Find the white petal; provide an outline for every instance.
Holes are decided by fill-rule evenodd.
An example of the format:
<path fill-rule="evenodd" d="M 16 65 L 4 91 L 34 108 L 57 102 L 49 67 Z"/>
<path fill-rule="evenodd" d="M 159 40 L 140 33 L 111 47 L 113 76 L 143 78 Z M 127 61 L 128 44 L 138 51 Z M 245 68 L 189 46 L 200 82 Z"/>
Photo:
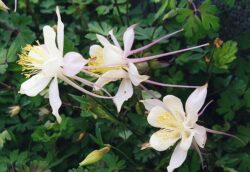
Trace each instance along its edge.
<path fill-rule="evenodd" d="M 149 142 L 152 148 L 158 151 L 163 151 L 167 149 L 171 146 L 175 144 L 176 142 L 180 137 L 179 133 L 175 131 L 160 130 L 156 132 L 150 137 L 150 141 Z"/>
<path fill-rule="evenodd" d="M 129 99 L 131 96 L 132 98 L 133 92 L 133 87 L 131 81 L 128 79 L 123 79 L 115 96 L 113 100 L 116 105 L 118 113 L 119 111 L 120 113 L 121 108 L 123 103 Z"/>
<path fill-rule="evenodd" d="M 145 107 L 148 111 L 152 111 L 150 110 L 156 106 L 159 106 L 163 108 L 165 107 L 163 106 L 165 106 L 163 102 L 158 99 L 149 99 L 148 100 L 144 100 L 140 101 L 144 104 Z"/>
<path fill-rule="evenodd" d="M 62 57 L 63 55 L 64 39 L 64 24 L 62 23 L 60 13 L 58 5 L 56 8 L 56 12 L 58 20 L 57 25 L 57 42 L 59 50 L 61 54 Z"/>
<path fill-rule="evenodd" d="M 178 143 L 171 157 L 169 165 L 167 168 L 168 172 L 173 172 L 173 170 L 181 166 L 185 160 L 187 156 L 187 150 L 183 150 L 180 146 L 180 142 L 179 145 Z"/>
<path fill-rule="evenodd" d="M 170 110 L 172 114 L 176 116 L 180 121 L 183 121 L 185 118 L 185 113 L 183 107 L 183 105 L 181 101 L 178 97 L 172 95 L 168 95 L 163 98 L 163 101 L 165 105 L 168 109 L 169 110 Z"/>
<path fill-rule="evenodd" d="M 49 88 L 49 97 L 50 107 L 51 105 L 53 115 L 55 116 L 59 124 L 61 122 L 61 118 L 58 112 L 60 107 L 61 107 L 62 103 L 60 98 L 59 95 L 58 82 L 56 76 L 52 81 Z"/>
<path fill-rule="evenodd" d="M 112 40 L 115 45 L 116 46 L 121 49 L 121 47 L 119 43 L 113 33 L 113 30 L 111 30 L 110 32 L 109 30 L 109 35 L 110 35 Z"/>
<path fill-rule="evenodd" d="M 119 65 L 126 64 L 126 59 L 124 58 L 123 51 L 117 47 L 113 45 L 109 44 L 111 45 L 104 46 L 103 51 L 103 55 L 104 65 Z"/>
<path fill-rule="evenodd" d="M 159 106 L 156 106 L 152 108 L 148 116 L 147 115 L 147 120 L 150 125 L 155 127 L 167 129 L 171 129 L 171 130 L 176 128 L 178 124 L 174 116 L 168 111 L 164 108 Z"/>
<path fill-rule="evenodd" d="M 129 69 L 128 73 L 129 71 L 129 76 L 132 83 L 136 86 L 137 86 L 142 82 L 148 79 L 150 77 L 146 75 L 140 75 L 136 67 L 133 63 L 129 63 L 128 66 L 129 64 Z"/>
<path fill-rule="evenodd" d="M 110 43 L 104 36 L 97 34 L 96 34 L 98 41 L 104 46 L 110 45 Z"/>
<path fill-rule="evenodd" d="M 134 41 L 134 33 L 135 35 L 134 31 L 135 25 L 133 25 L 129 27 L 125 32 L 123 36 L 124 48 L 124 52 L 126 58 L 131 49 Z"/>
<path fill-rule="evenodd" d="M 101 46 L 97 45 L 92 45 L 89 50 L 89 55 L 92 57 L 96 57 L 97 55 L 98 54 L 103 52 L 103 48 Z M 103 56 L 103 54 L 100 55 Z"/>
<path fill-rule="evenodd" d="M 206 129 L 205 127 L 199 125 L 195 125 L 194 130 L 195 130 L 195 134 L 194 137 L 197 144 L 202 148 L 204 148 L 207 138 Z"/>
<path fill-rule="evenodd" d="M 42 67 L 42 72 L 45 76 L 49 77 L 53 77 L 57 75 L 59 71 L 60 73 L 61 71 L 61 67 L 63 64 L 63 59 L 61 58 L 51 58 L 45 62 Z"/>
<path fill-rule="evenodd" d="M 190 130 L 186 130 L 188 131 L 184 131 L 182 134 L 182 138 L 180 143 L 180 147 L 185 150 L 188 150 L 190 147 L 192 143 L 194 135 L 194 132 Z"/>
<path fill-rule="evenodd" d="M 54 30 L 49 26 L 44 26 L 43 28 L 44 42 L 47 49 L 52 59 L 53 58 L 60 58 L 61 56 L 59 51 L 57 47 L 56 46 L 56 34 Z"/>
<path fill-rule="evenodd" d="M 67 53 L 64 57 L 63 62 L 64 60 L 63 65 L 63 70 L 66 75 L 71 77 L 74 76 L 80 72 L 84 66 L 85 65 L 88 63 L 88 60 L 84 59 L 81 54 L 74 52 L 71 52 Z"/>
<path fill-rule="evenodd" d="M 51 79 L 52 78 L 46 77 L 44 77 L 44 75 L 40 73 L 37 74 L 33 76 L 29 79 L 23 83 L 22 83 L 19 93 L 28 95 L 29 96 L 33 96 L 31 97 L 35 96 L 43 90 L 48 84 Z"/>
<path fill-rule="evenodd" d="M 45 45 L 43 44 L 41 45 L 32 47 L 34 48 L 29 51 L 28 56 L 29 56 L 36 59 L 38 62 L 39 65 L 41 60 L 42 61 L 46 60 L 49 56 L 48 51 Z"/>
<path fill-rule="evenodd" d="M 205 101 L 207 93 L 207 84 L 205 84 L 205 85 L 198 88 L 189 96 L 186 102 L 185 108 L 187 116 L 187 124 L 190 126 L 192 126 L 197 122 L 198 118 L 198 113 L 201 108 L 203 105 Z"/>
<path fill-rule="evenodd" d="M 99 88 L 102 87 L 110 82 L 114 81 L 124 78 L 128 77 L 127 76 L 127 72 L 123 70 L 111 70 L 106 72 L 102 75 L 100 76 L 102 77 L 98 78 L 98 80 L 94 83 L 100 87 L 95 87 L 96 91 L 97 90 L 101 89 Z"/>

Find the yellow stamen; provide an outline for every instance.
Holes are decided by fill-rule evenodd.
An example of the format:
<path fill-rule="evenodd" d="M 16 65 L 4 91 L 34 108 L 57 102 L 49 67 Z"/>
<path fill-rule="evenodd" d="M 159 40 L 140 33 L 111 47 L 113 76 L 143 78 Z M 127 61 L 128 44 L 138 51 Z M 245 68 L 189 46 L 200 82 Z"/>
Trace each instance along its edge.
<path fill-rule="evenodd" d="M 28 78 L 31 76 L 36 74 L 41 71 L 42 67 L 42 66 L 47 58 L 48 60 L 48 56 L 46 53 L 40 46 L 39 42 L 37 42 L 39 46 L 33 46 L 29 44 L 25 46 L 22 50 L 22 52 L 19 56 L 20 59 L 17 62 L 18 64 L 22 66 L 22 74 L 23 74 Z M 31 50 L 34 55 L 32 57 L 30 54 Z"/>
<path fill-rule="evenodd" d="M 90 59 L 88 63 L 88 66 L 100 66 L 104 65 L 103 50 L 103 48 L 98 49 L 94 54 L 92 54 Z M 100 68 L 90 69 L 90 71 L 96 73 L 100 73 L 102 74 L 110 70 L 120 69 L 123 67 L 107 67 L 103 68 L 104 67 Z"/>
<path fill-rule="evenodd" d="M 181 123 L 177 120 L 175 116 L 168 112 L 165 112 L 161 114 L 157 117 L 157 122 L 162 124 L 166 126 L 167 128 L 169 127 L 173 128 L 177 128 L 180 127 Z"/>

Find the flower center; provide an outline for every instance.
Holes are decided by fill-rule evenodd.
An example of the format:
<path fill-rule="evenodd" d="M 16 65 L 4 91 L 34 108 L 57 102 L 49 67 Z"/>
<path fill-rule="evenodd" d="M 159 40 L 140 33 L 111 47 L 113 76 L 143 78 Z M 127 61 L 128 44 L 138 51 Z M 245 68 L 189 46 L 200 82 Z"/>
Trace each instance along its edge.
<path fill-rule="evenodd" d="M 161 114 L 156 118 L 157 122 L 161 124 L 164 128 L 170 131 L 175 131 L 179 133 L 182 133 L 182 135 L 188 135 L 188 133 L 185 126 L 184 126 L 183 122 L 179 119 L 178 118 L 178 117 L 174 115 L 169 112 L 165 112 Z"/>
<path fill-rule="evenodd" d="M 38 45 L 33 46 L 31 45 L 27 45 L 22 49 L 22 53 L 19 56 L 20 59 L 17 62 L 18 64 L 22 66 L 22 74 L 23 74 L 28 78 L 42 71 L 45 76 L 50 77 L 54 76 L 56 75 L 58 71 L 60 71 L 62 64 L 62 58 L 58 57 L 51 57 L 47 50 L 43 45 L 39 45 L 39 42 Z"/>
<path fill-rule="evenodd" d="M 43 65 L 48 58 L 48 54 L 45 49 L 41 46 L 33 46 L 29 44 L 27 46 L 22 49 L 22 53 L 19 56 L 20 59 L 17 62 L 18 64 L 22 66 L 22 74 L 24 74 L 27 78 L 38 73 L 42 70 Z"/>
<path fill-rule="evenodd" d="M 88 66 L 103 66 L 105 65 L 104 58 L 104 49 L 102 48 L 97 49 L 92 55 L 91 53 L 91 57 L 88 63 Z M 100 73 L 102 74 L 108 71 L 112 70 L 116 70 L 121 69 L 127 66 L 125 65 L 120 65 L 122 66 L 114 67 L 103 67 L 92 69 L 88 69 L 92 72 L 96 73 Z"/>

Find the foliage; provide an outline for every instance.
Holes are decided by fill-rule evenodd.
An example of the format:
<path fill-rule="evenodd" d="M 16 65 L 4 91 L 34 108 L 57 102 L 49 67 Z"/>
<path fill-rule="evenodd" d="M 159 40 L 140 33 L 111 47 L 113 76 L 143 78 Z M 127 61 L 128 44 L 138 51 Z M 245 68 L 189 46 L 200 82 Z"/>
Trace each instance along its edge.
<path fill-rule="evenodd" d="M 187 0 L 154 0 L 138 1 L 116 0 L 88 0 L 84 1 L 76 0 L 72 1 L 62 0 L 28 0 L 26 1 L 18 1 L 18 9 L 15 14 L 11 9 L 7 12 L 0 12 L 0 142 L 0 171 L 47 171 L 91 172 L 140 171 L 164 171 L 168 164 L 172 149 L 164 152 L 158 152 L 152 149 L 140 150 L 140 145 L 148 141 L 154 129 L 148 125 L 144 107 L 139 101 L 143 96 L 138 88 L 135 88 L 135 94 L 129 101 L 125 103 L 122 111 L 118 114 L 112 101 L 101 100 L 86 96 L 64 84 L 60 84 L 61 97 L 64 102 L 60 112 L 63 118 L 61 125 L 57 123 L 51 113 L 48 100 L 41 95 L 31 98 L 17 93 L 21 83 L 25 80 L 20 67 L 16 62 L 23 46 L 27 44 L 33 44 L 37 40 L 43 42 L 42 27 L 47 24 L 52 26 L 56 24 L 55 6 L 60 5 L 62 19 L 65 25 L 65 52 L 76 50 L 88 58 L 89 46 L 96 42 L 96 33 L 107 35 L 111 28 L 121 42 L 123 33 L 128 26 L 137 23 L 134 48 L 139 47 L 177 29 L 184 28 L 184 32 L 163 41 L 138 55 L 152 55 L 193 46 L 199 43 L 210 42 L 210 47 L 199 49 L 149 62 L 143 67 L 142 71 L 149 74 L 155 80 L 172 84 L 178 84 L 201 85 L 208 81 L 209 91 L 207 101 L 214 100 L 201 117 L 200 121 L 204 126 L 236 135 L 243 140 L 244 144 L 230 137 L 219 135 L 208 135 L 208 142 L 202 152 L 207 171 L 250 171 L 249 155 L 250 133 L 250 83 L 250 66 L 249 41 L 245 39 L 250 36 L 250 30 L 245 30 L 237 35 L 232 36 L 224 32 L 225 26 L 221 24 L 227 16 L 223 12 L 220 5 L 210 0 L 201 1 L 200 6 Z M 94 164 L 84 167 L 79 167 L 79 163 L 91 152 L 103 148 L 107 143 L 111 146 L 109 152 L 104 155 L 102 160 Z M 201 171 L 198 154 L 194 150 L 190 150 L 186 162 L 176 171 L 187 172 Z M 177 88 L 161 88 L 149 86 L 149 89 L 156 90 L 159 95 L 173 94 L 185 100 L 191 91 Z M 9 107 L 17 105 L 21 107 L 20 113 L 10 116 Z M 213 44 L 214 40 L 222 35 L 223 43 L 219 49 Z M 4 1 L 9 8 L 14 7 L 14 1 Z M 116 83 L 107 86 L 113 91 L 116 87 Z M 229 9 L 234 6 L 234 1 L 228 2 Z M 44 90 L 43 95 L 48 94 Z"/>

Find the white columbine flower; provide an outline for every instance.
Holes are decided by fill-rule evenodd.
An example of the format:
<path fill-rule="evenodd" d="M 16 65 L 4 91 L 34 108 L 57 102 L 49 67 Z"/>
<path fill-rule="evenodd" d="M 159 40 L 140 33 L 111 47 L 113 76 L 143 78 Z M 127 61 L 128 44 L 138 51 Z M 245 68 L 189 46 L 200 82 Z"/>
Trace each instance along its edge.
<path fill-rule="evenodd" d="M 180 99 L 172 95 L 168 95 L 163 98 L 163 102 L 159 100 L 155 99 L 144 100 L 142 101 L 149 112 L 147 119 L 150 125 L 161 129 L 154 133 L 151 137 L 149 142 L 152 148 L 158 151 L 163 151 L 169 148 L 177 142 L 178 142 L 172 155 L 170 161 L 168 168 L 168 172 L 171 172 L 182 165 L 186 158 L 187 154 L 192 142 L 203 149 L 206 142 L 207 136 L 206 134 L 207 130 L 206 128 L 197 124 L 199 114 L 198 113 L 204 104 L 207 93 L 207 84 L 203 86 L 196 89 L 188 98 L 185 105 L 185 113 L 184 111 L 182 103 Z"/>
<path fill-rule="evenodd" d="M 114 67 L 102 68 L 94 69 L 91 71 L 102 73 L 102 74 L 96 82 L 96 85 L 102 87 L 110 82 L 122 79 L 122 81 L 116 94 L 113 100 L 117 107 L 117 110 L 120 111 L 122 104 L 127 100 L 133 95 L 133 88 L 132 84 L 138 86 L 142 82 L 148 79 L 149 77 L 145 75 L 140 75 L 136 67 L 133 63 L 128 62 L 127 56 L 128 56 L 131 50 L 134 39 L 134 25 L 127 29 L 123 36 L 124 50 L 120 46 L 112 31 L 109 32 L 114 43 L 114 45 L 109 42 L 105 37 L 97 34 L 97 38 L 103 47 L 96 45 L 91 45 L 89 54 L 90 54 L 92 60 L 90 60 L 89 65 L 96 66 L 100 65 L 101 66 L 116 66 Z M 100 88 L 96 88 L 97 90 Z"/>
<path fill-rule="evenodd" d="M 64 36 L 64 25 L 62 22 L 58 6 L 56 9 L 58 20 L 56 33 L 52 27 L 48 26 L 44 26 L 43 28 L 44 44 L 40 45 L 40 44 L 32 46 L 33 45 L 28 45 L 24 48 L 22 53 L 18 62 L 23 68 L 23 72 L 29 79 L 22 84 L 19 93 L 28 95 L 29 96 L 36 96 L 49 85 L 49 101 L 52 108 L 52 112 L 55 117 L 60 124 L 61 118 L 58 111 L 62 103 L 59 96 L 58 83 L 58 78 L 66 82 L 70 85 L 83 92 L 90 95 L 102 98 L 106 98 L 105 97 L 94 94 L 82 88 L 71 80 L 74 79 L 85 84 L 89 86 L 93 86 L 93 83 L 90 82 L 76 76 L 82 69 L 83 67 L 88 61 L 83 58 L 79 53 L 74 52 L 70 52 L 64 55 L 63 56 Z"/>
<path fill-rule="evenodd" d="M 104 36 L 97 34 L 97 39 L 103 46 L 95 45 L 91 45 L 89 53 L 91 57 L 88 66 L 84 66 L 83 70 L 89 70 L 89 72 L 95 72 L 91 74 L 98 77 L 98 79 L 95 84 L 99 86 L 96 90 L 100 89 L 105 85 L 112 81 L 122 80 L 118 90 L 113 100 L 117 107 L 118 112 L 119 112 L 123 103 L 130 98 L 133 94 L 133 85 L 136 86 L 140 85 L 143 82 L 147 83 L 161 86 L 180 87 L 190 87 L 188 86 L 181 86 L 168 84 L 164 84 L 149 80 L 149 76 L 145 75 L 140 75 L 135 64 L 138 63 L 163 57 L 175 54 L 208 45 L 209 44 L 205 44 L 200 46 L 193 47 L 171 52 L 147 57 L 137 58 L 127 58 L 131 55 L 141 52 L 146 49 L 154 45 L 162 40 L 174 35 L 182 31 L 183 29 L 177 31 L 170 34 L 164 36 L 154 41 L 147 45 L 137 49 L 131 50 L 134 40 L 134 29 L 135 25 L 131 25 L 124 33 L 123 38 L 123 42 L 124 46 L 122 50 L 121 46 L 113 34 L 112 29 L 109 33 L 113 42 L 113 44 L 108 41 Z M 97 76 L 96 73 L 102 74 Z"/>

